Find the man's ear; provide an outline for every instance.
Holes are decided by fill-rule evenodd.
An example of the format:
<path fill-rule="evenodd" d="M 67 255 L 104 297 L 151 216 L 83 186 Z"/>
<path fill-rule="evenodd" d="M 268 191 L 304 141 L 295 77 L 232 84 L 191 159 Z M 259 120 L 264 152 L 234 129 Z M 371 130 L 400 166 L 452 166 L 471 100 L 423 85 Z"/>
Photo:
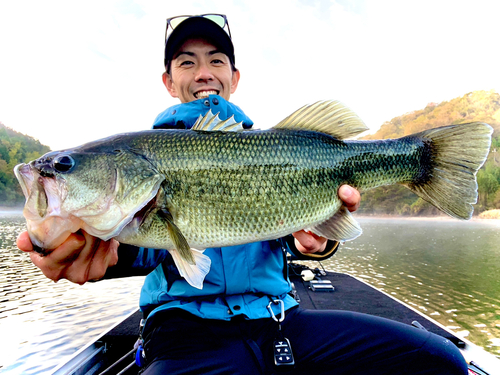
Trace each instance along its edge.
<path fill-rule="evenodd" d="M 240 77 L 240 71 L 238 70 L 234 71 L 233 71 L 232 77 L 231 88 L 231 94 L 232 94 L 236 91 Z"/>
<path fill-rule="evenodd" d="M 174 84 L 173 83 L 171 76 L 166 72 L 165 71 L 162 75 L 162 80 L 170 95 L 174 98 L 178 98 L 178 95 Z"/>

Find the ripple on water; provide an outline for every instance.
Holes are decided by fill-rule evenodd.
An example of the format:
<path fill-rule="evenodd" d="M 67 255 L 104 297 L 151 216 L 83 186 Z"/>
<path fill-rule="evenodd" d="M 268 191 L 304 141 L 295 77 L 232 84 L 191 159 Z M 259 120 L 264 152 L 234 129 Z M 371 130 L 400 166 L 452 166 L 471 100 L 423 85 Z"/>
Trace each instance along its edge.
<path fill-rule="evenodd" d="M 364 232 L 362 236 L 342 246 L 336 255 L 323 263 L 326 268 L 333 271 L 349 273 L 396 297 L 453 330 L 458 334 L 468 334 L 468 339 L 500 357 L 500 350 L 497 344 L 500 336 L 500 284 L 497 279 L 500 274 L 500 257 L 498 257 L 498 244 L 500 240 L 498 225 L 487 222 L 466 222 L 450 220 L 442 220 L 359 219 Z"/>
<path fill-rule="evenodd" d="M 31 262 L 28 256 L 17 249 L 14 244 L 18 234 L 25 229 L 24 220 L 20 217 L 0 217 L 0 332 L 10 340 L 0 340 L 0 370 L 13 374 L 38 374 L 47 372 L 105 330 L 137 308 L 140 289 L 144 278 L 131 278 L 90 283 L 83 286 L 76 285 L 63 280 L 57 283 L 48 280 Z"/>
<path fill-rule="evenodd" d="M 326 269 L 354 275 L 410 304 L 444 325 L 452 327 L 456 333 L 498 355 L 500 351 L 500 289 L 498 281 L 500 262 L 497 252 L 500 234 L 496 225 L 469 222 L 380 219 L 360 219 L 364 234 L 357 239 L 343 245 L 336 255 L 323 263 Z M 23 218 L 2 216 L 0 222 L 0 332 L 10 340 L 0 340 L 0 351 L 4 362 L 6 357 L 10 362 L 0 364 L 10 374 L 38 374 L 48 371 L 136 308 L 143 277 L 112 280 L 78 286 L 65 281 L 54 283 L 44 277 L 27 256 L 15 247 L 15 238 L 25 227 Z"/>

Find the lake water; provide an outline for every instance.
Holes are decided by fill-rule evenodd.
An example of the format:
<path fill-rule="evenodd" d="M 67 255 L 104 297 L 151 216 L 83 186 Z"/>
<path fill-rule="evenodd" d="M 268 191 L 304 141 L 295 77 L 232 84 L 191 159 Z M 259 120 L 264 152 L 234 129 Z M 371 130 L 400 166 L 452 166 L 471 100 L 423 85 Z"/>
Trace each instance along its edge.
<path fill-rule="evenodd" d="M 337 254 L 329 260 L 322 263 L 325 268 L 333 271 L 349 273 L 356 276 L 412 306 L 468 340 L 484 348 L 500 358 L 500 221 L 494 220 L 461 221 L 444 218 L 429 219 L 364 218 L 358 219 L 363 229 L 363 235 L 341 247 Z"/>
<path fill-rule="evenodd" d="M 322 264 L 328 270 L 352 274 L 418 309 L 455 332 L 500 357 L 500 221 L 461 221 L 437 219 L 412 219 L 358 218 L 365 233 L 361 237 L 342 246 L 336 255 Z M 0 334 L 0 372 L 12 374 L 37 374 L 47 372 L 114 323 L 120 320 L 136 308 L 143 278 L 112 280 L 78 286 L 65 281 L 54 283 L 46 279 L 37 268 L 33 266 L 28 256 L 17 249 L 15 243 L 18 233 L 25 229 L 24 220 L 20 215 L 4 215 L 0 216 Z"/>
<path fill-rule="evenodd" d="M 2 338 L 0 342 L 0 373 L 17 374 L 37 374 L 48 373 L 53 368 L 102 332 L 137 308 L 140 289 L 144 278 L 132 278 L 111 280 L 79 286 L 63 280 L 55 283 L 47 279 L 31 262 L 30 257 L 16 248 L 15 243 L 18 233 L 26 229 L 24 219 L 21 215 L 5 215 L 0 215 L 0 333 Z"/>

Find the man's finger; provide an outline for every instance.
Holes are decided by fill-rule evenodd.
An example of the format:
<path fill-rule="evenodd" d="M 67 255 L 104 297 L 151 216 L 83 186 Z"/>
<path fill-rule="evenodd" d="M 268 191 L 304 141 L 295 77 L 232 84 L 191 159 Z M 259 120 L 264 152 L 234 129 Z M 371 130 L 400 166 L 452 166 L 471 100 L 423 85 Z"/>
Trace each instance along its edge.
<path fill-rule="evenodd" d="M 295 237 L 295 244 L 297 248 L 300 252 L 307 253 L 312 253 L 320 251 L 323 251 L 326 245 L 327 239 L 316 235 L 313 233 L 306 232 L 303 230 L 291 234 Z"/>
<path fill-rule="evenodd" d="M 338 193 L 339 197 L 343 202 L 344 206 L 348 208 L 348 210 L 352 212 L 356 211 L 359 207 L 361 198 L 359 191 L 352 187 L 348 185 L 342 185 L 339 189 Z"/>
<path fill-rule="evenodd" d="M 33 251 L 33 247 L 27 231 L 23 231 L 25 232 L 20 233 L 17 239 L 16 243 L 18 248 L 23 251 L 28 252 Z"/>

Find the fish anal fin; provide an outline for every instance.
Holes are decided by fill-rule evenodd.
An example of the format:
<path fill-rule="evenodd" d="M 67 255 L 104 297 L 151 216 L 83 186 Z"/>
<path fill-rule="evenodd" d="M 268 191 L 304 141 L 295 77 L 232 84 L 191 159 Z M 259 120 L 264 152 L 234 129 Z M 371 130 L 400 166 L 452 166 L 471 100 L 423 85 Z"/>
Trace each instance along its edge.
<path fill-rule="evenodd" d="M 180 274 L 190 285 L 198 289 L 203 289 L 203 282 L 210 269 L 211 265 L 211 261 L 209 257 L 203 254 L 203 250 L 190 249 L 194 258 L 195 264 L 188 263 L 176 250 L 169 251 Z"/>
<path fill-rule="evenodd" d="M 340 140 L 344 139 L 351 138 L 369 129 L 357 114 L 338 101 L 320 101 L 311 105 L 307 105 L 294 112 L 275 126 L 273 128 L 278 129 L 309 130 L 328 134 Z"/>
<path fill-rule="evenodd" d="M 317 235 L 327 238 L 331 240 L 342 241 L 352 240 L 362 234 L 362 230 L 359 224 L 345 206 L 342 205 L 338 211 L 333 216 L 322 223 L 321 223 L 309 229 Z"/>

